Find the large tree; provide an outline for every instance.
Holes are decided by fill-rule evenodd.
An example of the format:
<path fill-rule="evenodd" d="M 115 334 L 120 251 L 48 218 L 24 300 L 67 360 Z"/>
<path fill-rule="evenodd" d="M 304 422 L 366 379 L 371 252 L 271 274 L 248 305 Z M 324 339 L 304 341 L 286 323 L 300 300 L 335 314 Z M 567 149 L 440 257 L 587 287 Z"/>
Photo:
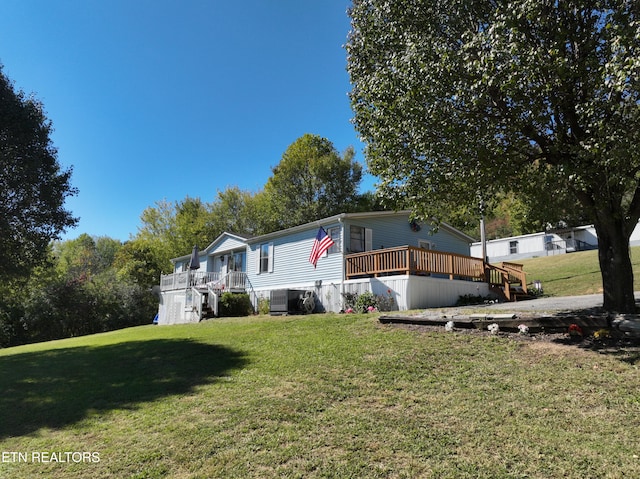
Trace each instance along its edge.
<path fill-rule="evenodd" d="M 381 190 L 387 197 L 401 199 L 424 215 L 437 213 L 437 202 L 474 204 L 478 197 L 491 197 L 498 191 L 514 191 L 535 202 L 537 190 L 545 201 L 570 195 L 594 223 L 598 234 L 605 309 L 623 312 L 634 311 L 633 275 L 629 254 L 629 238 L 640 217 L 640 64 L 640 20 L 637 2 L 626 0 L 557 1 L 539 0 L 354 0 L 350 13 L 353 22 L 347 46 L 355 124 L 367 144 L 366 153 L 369 169 L 381 178 Z"/>
<path fill-rule="evenodd" d="M 70 185 L 71 169 L 63 169 L 57 159 L 57 151 L 51 140 L 52 125 L 45 115 L 42 104 L 33 97 L 16 90 L 0 67 L 0 277 L 6 279 L 28 274 L 30 270 L 44 260 L 48 253 L 47 245 L 67 228 L 75 225 L 77 221 L 64 206 L 65 199 L 77 191 Z"/>
<path fill-rule="evenodd" d="M 292 143 L 284 153 L 278 165 L 272 168 L 272 175 L 268 180 L 264 188 L 264 194 L 268 197 L 275 223 L 271 226 L 273 230 L 281 229 L 301 224 L 350 210 L 359 201 L 358 190 L 362 177 L 362 166 L 354 159 L 355 153 L 353 148 L 348 148 L 341 157 L 331 141 L 318 135 L 306 134 Z"/>

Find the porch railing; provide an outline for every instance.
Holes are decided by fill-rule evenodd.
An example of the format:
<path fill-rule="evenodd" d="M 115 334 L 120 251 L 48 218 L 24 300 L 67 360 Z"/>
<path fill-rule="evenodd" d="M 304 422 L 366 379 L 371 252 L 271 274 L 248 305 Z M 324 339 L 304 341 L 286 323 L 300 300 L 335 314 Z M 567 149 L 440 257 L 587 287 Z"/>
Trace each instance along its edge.
<path fill-rule="evenodd" d="M 247 274 L 243 272 L 231 272 L 224 274 L 216 272 L 186 271 L 161 276 L 160 281 L 161 291 L 166 291 L 200 287 L 204 289 L 211 285 L 216 289 L 239 290 L 246 290 Z"/>
<path fill-rule="evenodd" d="M 523 265 L 517 263 L 503 262 L 499 265 L 491 265 L 487 264 L 487 281 L 491 287 L 497 287 L 501 289 L 507 300 L 511 301 L 515 300 L 517 295 L 512 291 L 513 285 L 519 285 L 520 290 L 524 295 L 528 294 L 526 279 L 526 274 L 523 269 Z"/>
<path fill-rule="evenodd" d="M 447 253 L 408 246 L 397 247 L 346 255 L 346 278 L 351 279 L 366 276 L 377 276 L 394 274 L 423 275 L 446 275 L 451 279 L 458 278 L 485 281 L 485 271 L 483 259 L 451 253 Z"/>
<path fill-rule="evenodd" d="M 218 279 L 210 282 L 209 281 L 207 286 L 212 289 L 238 291 L 242 291 L 246 290 L 247 281 L 247 277 L 246 273 L 242 272 L 230 272 L 220 276 L 222 276 Z"/>
<path fill-rule="evenodd" d="M 397 274 L 416 275 L 437 275 L 455 279 L 487 282 L 490 286 L 499 288 L 510 302 L 516 298 L 512 289 L 517 284 L 524 294 L 527 294 L 526 275 L 521 264 L 504 262 L 499 265 L 493 265 L 486 263 L 481 259 L 458 254 L 430 250 L 409 246 L 396 247 L 347 255 L 345 259 L 346 279 Z"/>
<path fill-rule="evenodd" d="M 161 275 L 160 282 L 161 291 L 177 290 L 192 287 L 199 285 L 204 285 L 209 282 L 219 280 L 220 273 L 193 271 L 184 271 L 186 272 L 181 272 L 164 275 Z"/>

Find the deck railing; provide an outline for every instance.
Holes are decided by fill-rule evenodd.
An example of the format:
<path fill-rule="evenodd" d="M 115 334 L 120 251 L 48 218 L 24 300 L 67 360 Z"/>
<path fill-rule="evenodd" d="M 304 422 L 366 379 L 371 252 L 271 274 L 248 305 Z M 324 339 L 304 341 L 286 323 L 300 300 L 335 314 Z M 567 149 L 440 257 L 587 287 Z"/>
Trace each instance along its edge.
<path fill-rule="evenodd" d="M 447 253 L 408 246 L 397 247 L 352 254 L 346 256 L 346 276 L 348 280 L 359 277 L 388 275 L 392 274 L 425 275 L 445 275 L 452 279 L 458 278 L 485 281 L 485 267 L 482 259 L 451 253 Z"/>
<path fill-rule="evenodd" d="M 512 291 L 513 285 L 519 285 L 520 289 L 524 294 L 528 294 L 526 279 L 526 274 L 523 269 L 523 264 L 503 262 L 499 265 L 491 265 L 487 264 L 487 281 L 491 286 L 500 288 L 503 292 L 507 300 L 511 301 L 517 298 Z"/>
<path fill-rule="evenodd" d="M 224 274 L 216 272 L 186 271 L 166 275 L 162 275 L 160 281 L 161 291 L 179 290 L 194 287 L 206 288 L 213 284 L 214 289 L 241 290 L 246 289 L 247 277 L 245 272 L 231 272 Z"/>
<path fill-rule="evenodd" d="M 189 271 L 184 272 L 181 272 L 164 275 L 161 276 L 160 283 L 161 291 L 177 290 L 200 285 L 205 285 L 210 282 L 220 280 L 220 274 L 211 272 Z"/>

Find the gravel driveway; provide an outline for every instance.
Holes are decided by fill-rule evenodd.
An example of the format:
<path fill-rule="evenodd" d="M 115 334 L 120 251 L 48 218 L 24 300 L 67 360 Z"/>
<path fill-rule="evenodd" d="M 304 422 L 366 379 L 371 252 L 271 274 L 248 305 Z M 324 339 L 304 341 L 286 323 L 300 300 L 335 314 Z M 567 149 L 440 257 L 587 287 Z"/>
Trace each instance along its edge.
<path fill-rule="evenodd" d="M 603 294 L 560 297 L 544 297 L 525 301 L 487 305 L 487 308 L 502 310 L 539 312 L 552 311 L 557 312 L 568 311 L 585 310 L 599 308 L 603 306 Z M 635 293 L 636 302 L 640 301 L 640 292 Z"/>

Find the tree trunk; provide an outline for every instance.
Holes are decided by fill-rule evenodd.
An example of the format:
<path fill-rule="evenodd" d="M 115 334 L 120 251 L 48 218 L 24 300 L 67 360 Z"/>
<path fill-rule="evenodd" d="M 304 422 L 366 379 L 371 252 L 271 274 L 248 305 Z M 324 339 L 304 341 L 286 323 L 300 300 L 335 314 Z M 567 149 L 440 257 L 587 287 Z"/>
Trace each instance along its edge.
<path fill-rule="evenodd" d="M 634 293 L 634 279 L 629 247 L 630 232 L 624 221 L 615 219 L 610 215 L 600 214 L 595 224 L 598 239 L 598 254 L 603 286 L 604 302 L 604 310 L 621 313 L 632 313 L 636 312 Z"/>

